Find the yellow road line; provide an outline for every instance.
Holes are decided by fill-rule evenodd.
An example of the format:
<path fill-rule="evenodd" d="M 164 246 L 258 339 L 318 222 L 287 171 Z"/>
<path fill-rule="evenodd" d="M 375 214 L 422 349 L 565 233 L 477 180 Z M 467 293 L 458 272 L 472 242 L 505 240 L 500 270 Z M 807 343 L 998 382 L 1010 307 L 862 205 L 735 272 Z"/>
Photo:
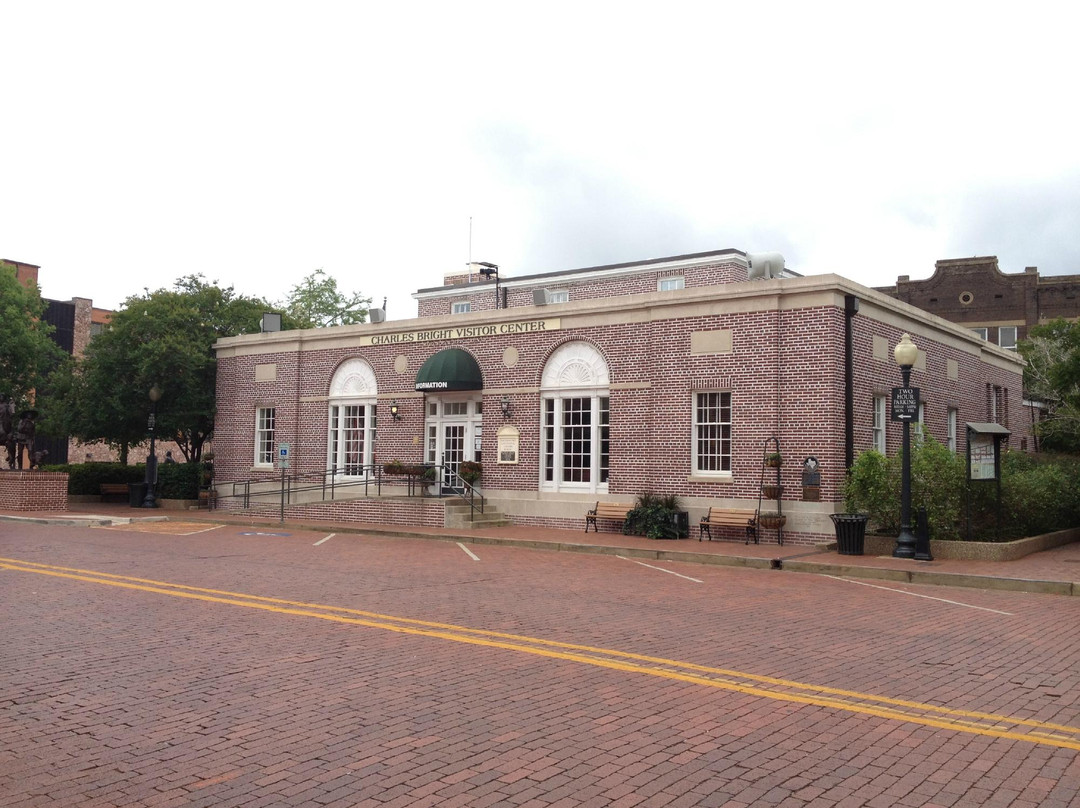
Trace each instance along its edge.
<path fill-rule="evenodd" d="M 37 574 L 212 603 L 246 607 L 281 614 L 311 618 L 524 653 L 695 684 L 781 701 L 819 706 L 985 736 L 1021 740 L 1038 744 L 1080 750 L 1080 728 L 974 711 L 955 710 L 939 706 L 814 685 L 731 670 L 601 648 L 375 613 L 340 607 L 252 595 L 19 560 L 0 558 L 0 569 Z M 1029 732 L 1007 728 L 1030 727 Z"/>

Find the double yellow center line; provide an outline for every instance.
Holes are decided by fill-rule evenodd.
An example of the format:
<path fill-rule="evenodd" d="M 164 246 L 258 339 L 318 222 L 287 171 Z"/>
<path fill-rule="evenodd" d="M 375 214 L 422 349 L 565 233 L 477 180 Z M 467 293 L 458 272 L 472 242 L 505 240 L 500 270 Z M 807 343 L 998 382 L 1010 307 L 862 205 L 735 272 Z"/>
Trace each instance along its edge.
<path fill-rule="evenodd" d="M 780 701 L 812 705 L 986 736 L 1025 741 L 1041 745 L 1080 750 L 1080 728 L 981 712 L 960 710 L 731 670 L 601 648 L 435 622 L 411 619 L 328 605 L 271 598 L 74 568 L 62 567 L 0 557 L 0 570 L 28 573 L 200 601 L 259 610 L 512 651 L 678 681 Z"/>

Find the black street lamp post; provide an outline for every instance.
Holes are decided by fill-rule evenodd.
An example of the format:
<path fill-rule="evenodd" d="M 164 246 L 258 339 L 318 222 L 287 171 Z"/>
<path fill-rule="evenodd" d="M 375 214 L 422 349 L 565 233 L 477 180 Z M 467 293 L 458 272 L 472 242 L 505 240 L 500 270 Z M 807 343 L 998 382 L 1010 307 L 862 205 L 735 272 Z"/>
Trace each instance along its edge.
<path fill-rule="evenodd" d="M 896 545 L 892 557 L 914 559 L 916 540 L 911 530 L 911 501 L 910 412 L 902 420 L 902 470 L 901 493 L 901 523 Z M 905 333 L 894 349 L 894 357 L 901 370 L 903 389 L 910 390 L 910 376 L 912 368 L 918 357 L 918 348 L 911 340 L 910 335 Z M 915 405 L 917 414 L 917 401 Z"/>
<path fill-rule="evenodd" d="M 157 478 L 157 461 L 155 445 L 155 428 L 157 404 L 161 397 L 161 391 L 155 384 L 150 390 L 148 394 L 151 404 L 151 411 L 148 417 L 148 429 L 150 436 L 150 448 L 146 463 L 145 481 L 146 491 L 142 504 L 142 508 L 157 508 L 154 490 Z"/>

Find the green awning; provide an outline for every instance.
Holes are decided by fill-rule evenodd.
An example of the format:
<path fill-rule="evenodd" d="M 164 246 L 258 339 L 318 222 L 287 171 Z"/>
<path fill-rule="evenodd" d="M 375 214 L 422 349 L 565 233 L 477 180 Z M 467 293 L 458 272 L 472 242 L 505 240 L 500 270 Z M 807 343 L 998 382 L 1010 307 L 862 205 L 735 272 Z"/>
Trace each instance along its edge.
<path fill-rule="evenodd" d="M 442 350 L 429 358 L 420 369 L 417 375 L 415 385 L 415 390 L 436 392 L 447 391 L 479 390 L 483 388 L 481 371 L 474 357 L 462 349 L 452 348 Z"/>

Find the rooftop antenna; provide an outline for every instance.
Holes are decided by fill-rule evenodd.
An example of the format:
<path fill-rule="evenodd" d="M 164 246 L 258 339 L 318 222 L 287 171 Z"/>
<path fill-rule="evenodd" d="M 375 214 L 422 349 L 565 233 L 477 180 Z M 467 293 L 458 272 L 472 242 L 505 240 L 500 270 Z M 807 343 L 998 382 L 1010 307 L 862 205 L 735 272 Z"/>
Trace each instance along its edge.
<path fill-rule="evenodd" d="M 468 280 L 470 284 L 472 281 L 472 224 L 473 218 L 471 215 L 469 218 L 468 255 L 468 265 L 470 270 Z"/>

